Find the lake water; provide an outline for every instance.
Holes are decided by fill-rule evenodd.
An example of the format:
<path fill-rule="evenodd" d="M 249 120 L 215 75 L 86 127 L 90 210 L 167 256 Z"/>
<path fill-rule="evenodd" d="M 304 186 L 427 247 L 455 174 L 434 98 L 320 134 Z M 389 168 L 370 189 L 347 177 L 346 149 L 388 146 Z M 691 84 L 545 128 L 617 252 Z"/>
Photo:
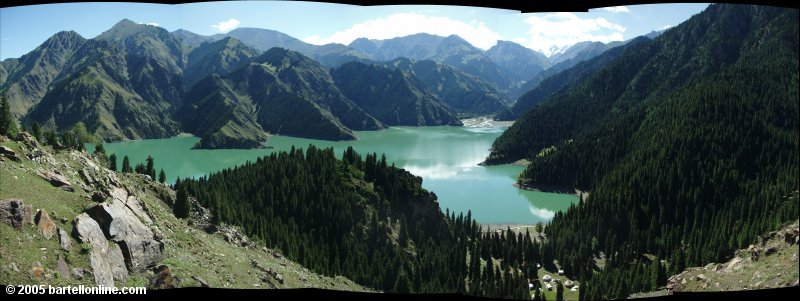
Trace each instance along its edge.
<path fill-rule="evenodd" d="M 274 149 L 232 150 L 194 150 L 190 148 L 200 139 L 192 136 L 180 136 L 168 139 L 157 139 L 104 144 L 107 154 L 116 153 L 119 168 L 125 155 L 129 156 L 132 165 L 143 163 L 149 154 L 155 159 L 156 170 L 164 168 L 169 182 L 173 183 L 177 177 L 196 177 L 254 160 L 275 151 L 288 150 L 292 146 L 305 149 L 310 144 L 320 147 L 333 147 L 339 157 L 347 146 L 351 146 L 363 156 L 367 153 L 385 153 L 388 161 L 423 178 L 423 187 L 436 193 L 443 211 L 448 207 L 450 211 L 463 212 L 472 211 L 472 216 L 481 224 L 515 223 L 528 224 L 550 220 L 557 211 L 565 210 L 569 205 L 578 201 L 577 196 L 520 190 L 512 186 L 523 167 L 510 165 L 484 167 L 476 165 L 488 155 L 491 144 L 506 128 L 496 127 L 475 128 L 440 126 L 436 127 L 395 127 L 381 131 L 355 132 L 359 140 L 336 142 L 271 135 L 268 145 Z"/>

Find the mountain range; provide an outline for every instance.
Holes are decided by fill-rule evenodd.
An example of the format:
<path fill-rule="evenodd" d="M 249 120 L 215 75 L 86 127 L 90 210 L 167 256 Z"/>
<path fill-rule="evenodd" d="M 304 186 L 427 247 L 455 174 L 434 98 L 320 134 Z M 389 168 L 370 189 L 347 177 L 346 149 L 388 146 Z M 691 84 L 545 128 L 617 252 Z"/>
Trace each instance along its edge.
<path fill-rule="evenodd" d="M 13 114 L 28 126 L 37 123 L 60 132 L 82 121 L 90 132 L 106 141 L 170 137 L 184 130 L 203 138 L 197 147 L 214 148 L 259 147 L 267 138 L 267 133 L 331 140 L 356 139 L 353 131 L 382 129 L 389 125 L 460 125 L 458 114 L 474 115 L 487 114 L 506 108 L 505 100 L 493 86 L 482 79 L 441 63 L 430 61 L 412 63 L 420 66 L 416 72 L 376 61 L 361 52 L 340 44 L 311 45 L 279 32 L 264 29 L 240 28 L 223 35 L 204 36 L 181 30 L 170 33 L 160 27 L 140 24 L 125 19 L 93 39 L 86 39 L 74 32 L 60 32 L 20 59 L 7 59 L 0 64 L 1 89 L 6 90 Z M 352 82 L 367 79 L 353 70 L 374 72 L 369 84 L 382 89 L 380 95 L 375 92 L 361 93 Z M 408 108 L 395 116 L 386 113 L 400 108 Z M 379 96 L 382 102 L 372 101 Z"/>
<path fill-rule="evenodd" d="M 329 140 L 356 139 L 353 131 L 376 130 L 395 125 L 460 125 L 459 118 L 500 113 L 502 118 L 515 118 L 531 106 L 524 100 L 510 110 L 511 96 L 542 81 L 545 74 L 550 77 L 613 46 L 600 43 L 580 43 L 549 59 L 542 54 L 512 42 L 501 41 L 485 52 L 455 35 L 444 37 L 424 33 L 384 40 L 357 39 L 348 45 L 337 44 L 313 45 L 277 31 L 254 28 L 238 28 L 227 33 L 205 36 L 182 30 L 171 32 L 156 26 L 140 24 L 124 19 L 93 39 L 86 39 L 74 32 L 59 32 L 22 58 L 0 61 L 0 86 L 8 95 L 12 113 L 28 126 L 34 123 L 60 131 L 82 121 L 91 133 L 106 141 L 170 137 L 181 132 L 189 132 L 204 138 L 198 148 L 257 147 L 267 139 L 268 133 Z M 301 119 L 313 123 L 314 127 L 302 126 Z M 300 118 L 286 118 L 294 114 L 311 114 Z M 552 67 L 552 59 L 562 60 Z M 211 108 L 223 110 L 218 115 Z M 270 52 L 278 47 L 284 51 Z"/>

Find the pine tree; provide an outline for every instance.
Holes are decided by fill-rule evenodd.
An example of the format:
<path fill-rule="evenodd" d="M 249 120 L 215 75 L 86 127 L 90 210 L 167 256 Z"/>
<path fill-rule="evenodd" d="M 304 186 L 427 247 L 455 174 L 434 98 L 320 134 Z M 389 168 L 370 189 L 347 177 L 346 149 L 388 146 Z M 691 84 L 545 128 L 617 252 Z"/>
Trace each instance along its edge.
<path fill-rule="evenodd" d="M 158 182 L 163 184 L 164 183 L 166 182 L 166 177 L 165 173 L 163 169 L 161 169 L 159 174 L 158 181 Z"/>
<path fill-rule="evenodd" d="M 123 158 L 122 167 L 122 172 L 125 173 L 132 173 L 133 171 L 133 169 L 131 168 L 129 159 L 127 155 Z"/>
<path fill-rule="evenodd" d="M 146 167 L 144 171 L 144 174 L 150 176 L 151 180 L 155 180 L 156 178 L 156 174 L 154 166 L 154 160 L 149 154 L 146 160 Z"/>
<path fill-rule="evenodd" d="M 94 154 L 105 154 L 105 151 L 104 146 L 101 141 L 101 143 L 98 143 L 95 147 Z"/>
<path fill-rule="evenodd" d="M 53 147 L 53 149 L 58 149 L 59 147 L 58 137 L 53 129 L 50 129 L 44 133 L 45 143 Z"/>
<path fill-rule="evenodd" d="M 116 154 L 112 154 L 108 157 L 109 163 L 109 169 L 111 169 L 113 171 L 117 171 L 117 158 Z"/>
<path fill-rule="evenodd" d="M 16 122 L 10 111 L 10 106 L 5 92 L 4 90 L 0 96 L 0 135 L 4 135 L 8 137 L 14 137 L 18 134 L 18 130 Z"/>
<path fill-rule="evenodd" d="M 31 129 L 32 134 L 36 140 L 41 142 L 42 140 L 42 135 L 41 128 L 39 124 L 39 123 L 34 121 L 32 125 L 32 131 Z"/>
<path fill-rule="evenodd" d="M 411 292 L 411 284 L 409 280 L 408 276 L 405 270 L 401 268 L 400 272 L 396 280 L 393 288 L 393 292 L 396 293 L 406 294 Z"/>
<path fill-rule="evenodd" d="M 175 203 L 173 207 L 173 212 L 176 217 L 181 218 L 186 218 L 189 212 L 189 208 L 188 197 L 185 185 L 179 185 L 176 195 L 176 199 Z"/>
<path fill-rule="evenodd" d="M 563 286 L 561 282 L 558 282 L 557 286 L 556 287 L 556 301 L 563 301 L 564 299 L 564 290 Z"/>
<path fill-rule="evenodd" d="M 101 143 L 103 142 L 99 143 L 95 146 L 94 155 L 102 160 L 106 160 L 105 150 L 103 144 Z"/>
<path fill-rule="evenodd" d="M 138 174 L 146 175 L 146 169 L 144 164 L 140 163 L 139 163 L 134 167 L 134 171 Z"/>
<path fill-rule="evenodd" d="M 400 225 L 399 242 L 401 246 L 407 246 L 408 244 L 409 237 L 408 232 L 408 228 L 405 216 L 404 214 L 400 219 Z"/>

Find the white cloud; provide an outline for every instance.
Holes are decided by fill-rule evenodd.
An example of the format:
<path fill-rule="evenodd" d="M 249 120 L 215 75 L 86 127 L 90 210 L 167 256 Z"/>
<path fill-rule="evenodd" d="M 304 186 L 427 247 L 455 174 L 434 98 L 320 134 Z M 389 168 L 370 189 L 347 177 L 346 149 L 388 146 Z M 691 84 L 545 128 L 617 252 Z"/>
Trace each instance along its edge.
<path fill-rule="evenodd" d="M 488 28 L 483 22 L 475 21 L 468 23 L 444 17 L 432 16 L 421 13 L 396 13 L 388 16 L 357 23 L 346 29 L 335 33 L 328 37 L 312 36 L 303 39 L 308 43 L 320 45 L 330 43 L 348 44 L 359 37 L 363 37 L 371 39 L 388 39 L 420 33 L 425 33 L 442 36 L 456 34 L 478 48 L 487 49 L 493 46 L 501 38 L 500 34 Z"/>
<path fill-rule="evenodd" d="M 522 44 L 529 48 L 537 50 L 549 56 L 556 50 L 583 41 L 597 41 L 605 43 L 623 40 L 623 34 L 626 29 L 624 26 L 610 22 L 606 19 L 601 17 L 595 18 L 582 18 L 573 13 L 565 12 L 551 13 L 541 15 L 536 15 L 526 18 L 525 21 L 530 27 L 525 38 L 526 42 Z"/>
<path fill-rule="evenodd" d="M 667 25 L 660 27 L 659 30 L 665 30 L 673 27 L 673 25 Z"/>
<path fill-rule="evenodd" d="M 607 7 L 599 8 L 602 10 L 614 13 L 628 13 L 631 11 L 625 6 L 615 6 L 611 7 Z"/>
<path fill-rule="evenodd" d="M 213 28 L 219 31 L 220 32 L 226 32 L 233 29 L 237 27 L 240 23 L 239 21 L 233 18 L 228 19 L 230 20 L 220 22 L 210 26 Z"/>
<path fill-rule="evenodd" d="M 146 23 L 146 25 L 157 26 L 158 28 L 159 24 L 158 23 L 152 22 L 150 23 Z"/>

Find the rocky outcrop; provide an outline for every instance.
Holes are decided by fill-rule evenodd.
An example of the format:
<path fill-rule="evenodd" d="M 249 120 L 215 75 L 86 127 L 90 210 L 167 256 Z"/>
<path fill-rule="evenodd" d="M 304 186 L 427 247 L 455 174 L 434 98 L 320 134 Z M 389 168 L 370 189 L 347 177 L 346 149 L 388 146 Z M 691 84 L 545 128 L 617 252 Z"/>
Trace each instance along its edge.
<path fill-rule="evenodd" d="M 74 223 L 74 236 L 83 243 L 89 243 L 92 247 L 90 254 L 90 262 L 95 280 L 96 285 L 101 286 L 114 286 L 113 275 L 111 267 L 113 264 L 109 263 L 108 248 L 108 243 L 99 224 L 86 213 L 81 213 L 76 219 Z"/>
<path fill-rule="evenodd" d="M 32 205 L 30 205 L 22 204 L 22 211 L 23 225 L 34 225 L 33 213 L 33 209 Z"/>
<path fill-rule="evenodd" d="M 38 141 L 29 133 L 24 131 L 21 131 L 18 136 L 18 140 L 31 149 L 40 147 L 40 145 Z"/>
<path fill-rule="evenodd" d="M 70 192 L 74 192 L 74 189 L 72 185 L 65 176 L 54 172 L 46 171 L 39 175 L 50 183 L 50 184 L 54 186 Z"/>
<path fill-rule="evenodd" d="M 130 196 L 124 189 L 115 188 L 108 193 L 114 198 L 85 210 L 99 224 L 105 236 L 119 244 L 122 250 L 127 267 L 132 271 L 139 272 L 156 265 L 163 259 L 163 243 L 154 239 L 154 235 L 150 228 L 142 223 L 139 216 L 147 216 L 138 200 L 134 196 Z M 148 216 L 146 221 L 152 223 Z"/>
<path fill-rule="evenodd" d="M 58 230 L 60 247 L 64 250 L 69 251 L 71 248 L 71 241 L 69 236 L 66 231 L 62 230 L 64 229 L 59 228 Z"/>
<path fill-rule="evenodd" d="M 125 260 L 122 252 L 120 247 L 116 244 L 112 244 L 108 250 L 108 259 L 113 277 L 114 280 L 118 281 L 127 282 L 129 275 L 127 268 L 125 264 Z"/>
<path fill-rule="evenodd" d="M 759 237 L 758 241 L 747 248 L 736 251 L 732 259 L 724 263 L 710 263 L 703 267 L 694 267 L 688 268 L 680 274 L 674 275 L 668 279 L 667 288 L 668 292 L 701 291 L 723 291 L 774 288 L 779 287 L 792 286 L 798 281 L 796 272 L 798 268 L 798 253 L 797 234 L 800 230 L 800 222 L 797 221 L 780 230 L 771 232 Z"/>
<path fill-rule="evenodd" d="M 21 228 L 24 223 L 23 202 L 17 199 L 12 199 L 8 200 L 4 200 L 0 201 L 0 222 L 4 223 L 18 230 Z"/>
<path fill-rule="evenodd" d="M 52 220 L 47 213 L 46 210 L 43 209 L 39 211 L 36 217 L 36 222 L 39 233 L 46 239 L 50 240 L 49 239 L 56 234 L 57 230 L 56 224 Z"/>
<path fill-rule="evenodd" d="M 61 256 L 59 256 L 57 262 L 57 267 L 56 269 L 60 276 L 65 279 L 70 281 L 71 277 L 71 273 L 70 268 L 69 266 Z"/>
<path fill-rule="evenodd" d="M 222 225 L 217 228 L 217 231 L 224 237 L 225 241 L 238 246 L 245 247 L 254 247 L 255 245 L 246 235 L 241 233 L 237 227 L 228 225 Z"/>
<path fill-rule="evenodd" d="M 5 146 L 0 146 L 0 157 L 5 157 L 9 159 L 17 162 L 21 162 L 21 160 L 17 154 L 12 149 Z"/>

